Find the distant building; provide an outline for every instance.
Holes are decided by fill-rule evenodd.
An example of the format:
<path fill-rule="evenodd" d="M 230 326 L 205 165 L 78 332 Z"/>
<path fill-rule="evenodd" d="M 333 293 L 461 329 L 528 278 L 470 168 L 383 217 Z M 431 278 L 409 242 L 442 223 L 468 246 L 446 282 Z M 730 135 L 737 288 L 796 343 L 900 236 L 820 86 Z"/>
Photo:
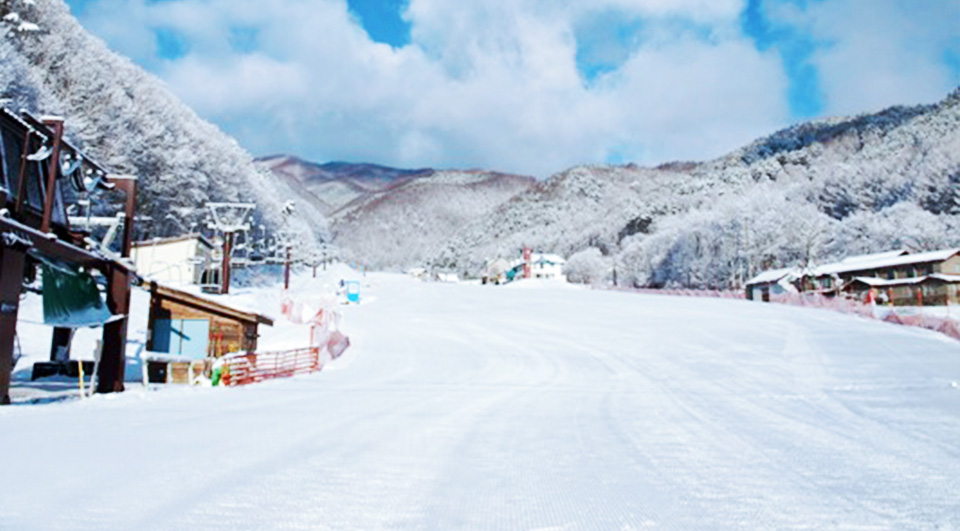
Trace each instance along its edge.
<path fill-rule="evenodd" d="M 746 283 L 746 297 L 750 300 L 756 300 L 769 301 L 772 295 L 778 295 L 786 293 L 796 293 L 799 291 L 793 283 L 802 277 L 802 272 L 800 268 L 784 268 L 764 272 L 758 275 Z"/>
<path fill-rule="evenodd" d="M 775 293 L 773 284 L 783 285 L 787 282 L 798 291 L 834 295 L 842 293 L 859 298 L 888 304 L 909 306 L 959 304 L 960 298 L 960 248 L 911 254 L 904 250 L 851 257 L 836 263 L 826 264 L 808 270 L 788 269 L 765 272 L 747 283 L 747 297 L 755 299 L 756 290 L 768 289 L 763 300 L 769 300 L 769 294 Z"/>
<path fill-rule="evenodd" d="M 563 257 L 553 254 L 535 253 L 531 253 L 529 263 L 530 278 L 549 279 L 556 279 L 563 278 L 563 271 L 566 261 Z M 507 274 L 508 280 L 512 280 L 523 278 L 524 267 L 527 263 L 521 258 L 511 263 Z"/>
<path fill-rule="evenodd" d="M 960 275 L 935 274 L 927 276 L 889 280 L 871 277 L 858 277 L 843 286 L 843 292 L 853 297 L 867 302 L 871 301 L 881 304 L 888 304 L 896 306 L 942 306 L 960 304 Z"/>
<path fill-rule="evenodd" d="M 213 258 L 214 244 L 201 234 L 188 234 L 182 236 L 167 238 L 156 238 L 152 240 L 133 243 L 132 257 L 139 275 L 168 284 L 180 285 L 191 284 L 201 284 L 206 277 L 217 276 L 220 267 Z"/>

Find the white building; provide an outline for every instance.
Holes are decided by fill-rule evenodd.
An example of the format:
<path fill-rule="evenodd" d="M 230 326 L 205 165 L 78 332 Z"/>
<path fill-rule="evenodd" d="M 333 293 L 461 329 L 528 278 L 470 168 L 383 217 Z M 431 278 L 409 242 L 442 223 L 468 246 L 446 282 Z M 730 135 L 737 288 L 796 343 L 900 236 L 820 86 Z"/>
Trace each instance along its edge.
<path fill-rule="evenodd" d="M 174 285 L 200 284 L 204 273 L 218 268 L 213 258 L 214 244 L 200 234 L 189 234 L 177 237 L 159 238 L 133 243 L 132 258 L 139 275 L 158 281 Z"/>
<path fill-rule="evenodd" d="M 563 278 L 563 271 L 566 261 L 563 257 L 554 254 L 532 253 L 530 259 L 530 278 L 551 279 L 558 279 Z M 524 260 L 521 258 L 511 262 L 511 271 L 515 274 L 510 278 L 515 279 L 523 278 Z"/>

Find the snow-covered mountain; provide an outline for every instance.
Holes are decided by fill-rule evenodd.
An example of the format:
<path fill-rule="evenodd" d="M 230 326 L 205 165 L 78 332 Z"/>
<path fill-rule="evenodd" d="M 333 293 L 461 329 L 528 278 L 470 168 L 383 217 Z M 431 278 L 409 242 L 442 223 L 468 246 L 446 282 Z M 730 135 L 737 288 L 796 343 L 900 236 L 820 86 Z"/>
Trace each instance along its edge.
<path fill-rule="evenodd" d="M 305 192 L 330 216 L 336 242 L 349 256 L 379 268 L 424 265 L 477 275 L 489 259 L 514 256 L 523 245 L 569 257 L 580 252 L 600 253 L 618 282 L 643 286 L 736 287 L 765 268 L 831 261 L 848 255 L 900 248 L 923 250 L 960 245 L 960 89 L 935 105 L 890 108 L 880 113 L 802 123 L 774 133 L 718 159 L 704 162 L 675 162 L 648 169 L 631 164 L 576 166 L 542 181 L 493 173 L 396 170 L 371 165 L 313 164 L 289 157 L 272 157 L 261 162 Z"/>
<path fill-rule="evenodd" d="M 305 199 L 312 202 L 326 214 L 331 214 L 352 202 L 373 193 L 379 192 L 389 187 L 414 178 L 431 175 L 434 170 L 428 169 L 405 170 L 365 163 L 332 162 L 321 164 L 306 161 L 294 156 L 284 155 L 276 155 L 257 159 L 258 165 L 269 170 L 286 181 L 292 187 L 301 191 Z"/>
<path fill-rule="evenodd" d="M 346 256 L 360 260 L 374 267 L 393 268 L 422 263 L 437 252 L 439 243 L 455 238 L 466 226 L 482 223 L 498 206 L 527 189 L 534 184 L 534 178 L 492 172 L 476 171 L 436 171 L 431 174 L 396 182 L 382 190 L 365 195 L 344 206 L 330 217 L 335 242 L 346 251 Z"/>
<path fill-rule="evenodd" d="M 707 162 L 672 163 L 653 168 L 626 166 L 580 166 L 555 175 L 507 201 L 442 244 L 431 262 L 439 267 L 477 272 L 487 258 L 513 253 L 521 244 L 566 255 L 592 247 L 601 249 L 622 283 L 724 288 L 737 286 L 760 269 L 830 260 L 851 254 L 905 247 L 918 250 L 960 245 L 960 93 L 959 89 L 937 105 L 892 108 L 876 114 L 803 123 L 772 134 L 726 156 Z"/>
<path fill-rule="evenodd" d="M 536 181 L 530 177 L 478 170 L 397 169 L 378 165 L 337 162 L 318 164 L 287 155 L 279 155 L 258 159 L 257 164 L 271 171 L 302 193 L 305 200 L 313 202 L 329 216 L 334 241 L 341 249 L 345 257 L 378 268 L 399 268 L 423 262 L 437 253 L 439 244 L 454 237 L 467 226 L 478 223 L 506 201 L 535 185 Z"/>
<path fill-rule="evenodd" d="M 253 158 L 230 137 L 203 120 L 168 91 L 162 82 L 125 58 L 111 52 L 101 40 L 84 31 L 62 0 L 1 0 L 0 5 L 0 32 L 0 95 L 9 107 L 65 116 L 67 135 L 89 154 L 117 172 L 137 175 L 140 179 L 140 214 L 153 217 L 152 234 L 167 234 L 185 231 L 201 220 L 205 201 L 252 201 L 258 203 L 257 222 L 277 229 L 284 221 L 280 210 L 286 201 L 299 195 L 289 184 L 254 165 Z M 292 228 L 302 230 L 312 242 L 326 233 L 326 221 L 320 209 L 304 203 L 289 222 Z"/>

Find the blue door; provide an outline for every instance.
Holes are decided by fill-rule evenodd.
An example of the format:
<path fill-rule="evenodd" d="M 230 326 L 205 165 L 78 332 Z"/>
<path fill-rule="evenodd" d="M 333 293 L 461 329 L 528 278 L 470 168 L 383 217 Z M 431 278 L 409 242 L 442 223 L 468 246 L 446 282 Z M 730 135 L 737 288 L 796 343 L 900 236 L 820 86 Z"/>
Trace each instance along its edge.
<path fill-rule="evenodd" d="M 202 359 L 207 356 L 209 341 L 209 331 L 210 325 L 208 320 L 184 320 L 180 319 L 170 320 L 159 319 L 154 322 L 153 335 L 154 333 L 153 351 L 190 357 L 194 359 Z"/>
<path fill-rule="evenodd" d="M 206 357 L 208 352 L 210 324 L 208 320 L 182 320 L 181 333 L 181 340 L 180 355 L 189 357 L 193 359 L 202 359 Z"/>

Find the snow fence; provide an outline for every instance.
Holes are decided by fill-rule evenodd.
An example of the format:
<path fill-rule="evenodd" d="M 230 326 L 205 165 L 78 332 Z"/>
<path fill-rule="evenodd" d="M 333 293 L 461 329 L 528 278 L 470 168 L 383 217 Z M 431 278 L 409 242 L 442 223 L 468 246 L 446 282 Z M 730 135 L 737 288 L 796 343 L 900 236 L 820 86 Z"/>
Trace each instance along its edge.
<path fill-rule="evenodd" d="M 960 311 L 956 318 L 951 318 L 950 307 L 905 307 L 885 306 L 839 297 L 829 297 L 819 294 L 800 294 L 774 295 L 770 301 L 789 305 L 829 309 L 834 311 L 882 321 L 897 324 L 922 328 L 942 333 L 956 340 L 960 340 Z M 943 309 L 947 310 L 941 313 Z"/>
<path fill-rule="evenodd" d="M 840 297 L 827 297 L 821 294 L 799 293 L 789 294 L 771 295 L 771 302 L 803 307 L 820 308 L 901 325 L 918 327 L 939 332 L 960 341 L 960 311 L 950 307 L 901 307 L 883 306 Z M 675 289 L 616 288 L 621 291 L 657 295 L 735 299 L 746 299 L 742 291 Z"/>
<path fill-rule="evenodd" d="M 220 382 L 227 386 L 245 385 L 278 378 L 283 378 L 320 371 L 326 362 L 339 358 L 350 345 L 349 338 L 339 330 L 340 316 L 335 299 L 324 297 L 307 300 L 294 300 L 285 294 L 281 309 L 283 316 L 291 322 L 310 326 L 310 346 L 296 349 L 247 353 L 230 355 L 221 358 L 221 371 Z"/>

